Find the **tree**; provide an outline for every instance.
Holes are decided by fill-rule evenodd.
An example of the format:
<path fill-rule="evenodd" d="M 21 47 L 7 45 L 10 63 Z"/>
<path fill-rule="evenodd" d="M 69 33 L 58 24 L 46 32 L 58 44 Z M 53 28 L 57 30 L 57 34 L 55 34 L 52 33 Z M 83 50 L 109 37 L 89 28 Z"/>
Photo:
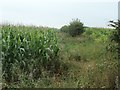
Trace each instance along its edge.
<path fill-rule="evenodd" d="M 74 37 L 74 36 L 82 34 L 84 31 L 83 23 L 79 21 L 81 20 L 78 19 L 73 20 L 71 23 L 70 21 L 69 30 L 69 34 Z"/>

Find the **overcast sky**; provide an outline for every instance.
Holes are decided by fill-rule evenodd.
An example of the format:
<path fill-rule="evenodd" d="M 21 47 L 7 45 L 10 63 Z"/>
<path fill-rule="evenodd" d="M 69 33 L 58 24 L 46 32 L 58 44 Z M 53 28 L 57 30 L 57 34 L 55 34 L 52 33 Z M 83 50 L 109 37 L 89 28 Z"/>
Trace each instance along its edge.
<path fill-rule="evenodd" d="M 81 20 L 84 24 L 84 25 L 94 27 L 107 27 L 109 19 L 110 20 L 117 20 L 118 16 L 118 1 L 120 0 L 1 0 L 0 7 L 0 23 L 3 22 L 16 23 L 29 24 L 46 26 L 59 28 L 64 25 L 69 24 L 69 22 L 73 19 L 77 18 Z"/>

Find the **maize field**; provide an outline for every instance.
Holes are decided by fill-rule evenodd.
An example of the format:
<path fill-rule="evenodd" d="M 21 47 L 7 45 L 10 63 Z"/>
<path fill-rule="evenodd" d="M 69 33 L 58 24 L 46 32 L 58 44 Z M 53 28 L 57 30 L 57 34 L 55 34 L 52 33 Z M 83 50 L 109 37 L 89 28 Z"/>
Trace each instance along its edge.
<path fill-rule="evenodd" d="M 23 74 L 23 73 L 27 75 L 32 75 L 32 78 L 36 79 L 40 77 L 42 74 L 42 70 L 46 70 L 51 73 L 57 73 L 57 69 L 59 68 L 60 64 L 58 57 L 59 51 L 58 45 L 57 38 L 54 31 L 52 30 L 42 30 L 42 28 L 32 27 L 21 26 L 7 25 L 2 25 L 2 31 L 1 29 L 2 37 L 2 70 L 3 74 L 2 76 L 4 80 L 8 83 L 16 81 L 20 80 L 19 79 L 19 74 Z"/>

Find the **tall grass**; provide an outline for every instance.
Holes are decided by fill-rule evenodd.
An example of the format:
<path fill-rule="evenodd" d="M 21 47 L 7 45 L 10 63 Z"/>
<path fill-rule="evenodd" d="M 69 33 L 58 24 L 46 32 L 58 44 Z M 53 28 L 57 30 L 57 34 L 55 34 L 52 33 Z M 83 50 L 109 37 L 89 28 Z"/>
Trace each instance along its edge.
<path fill-rule="evenodd" d="M 61 43 L 62 53 L 61 55 L 66 62 L 69 63 L 70 67 L 71 67 L 69 71 L 69 76 L 65 82 L 64 80 L 65 84 L 67 80 L 67 82 L 66 86 L 68 86 L 72 84 L 72 87 L 87 88 L 112 88 L 116 87 L 116 78 L 118 75 L 118 62 L 116 58 L 113 57 L 117 55 L 117 53 L 109 52 L 109 45 L 114 44 L 116 44 L 112 42 L 112 44 L 110 40 L 112 34 L 114 30 L 112 29 L 94 28 L 86 28 L 84 33 L 81 35 L 76 37 L 72 37 L 62 32 L 59 34 L 61 38 L 62 36 Z"/>

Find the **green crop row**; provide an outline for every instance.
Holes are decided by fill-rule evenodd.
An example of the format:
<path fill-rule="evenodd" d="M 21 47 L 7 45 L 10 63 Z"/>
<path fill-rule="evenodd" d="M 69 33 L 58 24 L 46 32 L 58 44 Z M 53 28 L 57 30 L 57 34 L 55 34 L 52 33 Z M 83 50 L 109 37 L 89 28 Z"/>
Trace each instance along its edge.
<path fill-rule="evenodd" d="M 86 28 L 84 34 L 85 35 L 87 35 L 92 39 L 98 42 L 106 42 L 109 38 L 110 40 L 113 30 L 111 29 L 107 29 L 101 28 L 103 29 L 99 28 Z"/>
<path fill-rule="evenodd" d="M 60 66 L 59 57 L 59 49 L 56 35 L 54 30 L 41 30 L 41 28 L 34 28 L 36 27 L 31 28 L 22 26 L 6 25 L 2 25 L 2 31 L 1 29 L 2 37 L 2 65 L 3 79 L 9 83 L 14 81 L 18 81 L 19 79 L 19 74 L 23 73 L 27 75 L 31 75 L 33 76 L 31 77 L 36 79 L 40 77 L 43 69 L 48 71 L 51 73 L 57 73 L 58 70 Z"/>

